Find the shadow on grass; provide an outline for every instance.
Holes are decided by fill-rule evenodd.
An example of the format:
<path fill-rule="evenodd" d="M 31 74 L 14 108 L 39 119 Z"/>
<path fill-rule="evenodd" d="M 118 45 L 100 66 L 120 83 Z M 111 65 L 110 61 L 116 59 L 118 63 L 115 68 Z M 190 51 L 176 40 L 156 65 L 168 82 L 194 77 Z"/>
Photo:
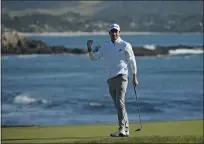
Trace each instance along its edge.
<path fill-rule="evenodd" d="M 203 137 L 187 136 L 147 136 L 149 137 L 146 136 L 142 137 L 137 137 L 119 138 L 100 138 L 96 140 L 87 140 L 81 141 L 83 140 L 75 141 L 74 144 L 108 144 L 131 144 L 150 143 L 157 143 L 155 144 L 164 143 L 197 143 L 202 144 L 204 141 L 203 142 Z"/>
<path fill-rule="evenodd" d="M 75 140 L 70 143 L 79 144 L 119 144 L 123 144 L 125 143 L 130 144 L 149 143 L 198 143 L 200 144 L 204 142 L 203 139 L 203 137 L 199 136 L 158 136 L 146 136 L 142 137 L 122 137 L 118 138 L 106 137 L 65 137 L 47 138 L 28 138 L 22 139 L 24 138 L 18 138 L 2 139 L 2 143 L 11 143 L 16 142 L 14 143 L 19 144 L 21 143 L 17 141 L 24 141 L 28 144 L 31 143 L 28 141 L 37 140 L 41 141 L 45 140 L 59 140 L 60 143 L 62 143 L 67 144 L 71 142 L 60 142 L 60 140 L 64 139 L 65 140 Z M 53 144 L 57 144 L 57 142 L 52 142 Z M 46 143 L 48 142 L 44 141 L 44 143 Z M 32 142 L 32 144 L 36 144 L 34 143 Z"/>
<path fill-rule="evenodd" d="M 68 139 L 82 139 L 80 140 L 87 139 L 93 139 L 97 137 L 56 137 L 57 138 L 24 138 L 26 139 L 22 138 L 14 138 L 6 139 L 2 139 L 2 141 L 12 141 L 23 140 L 27 141 L 25 140 L 53 140 Z M 105 138 L 103 137 L 98 137 L 99 138 Z"/>

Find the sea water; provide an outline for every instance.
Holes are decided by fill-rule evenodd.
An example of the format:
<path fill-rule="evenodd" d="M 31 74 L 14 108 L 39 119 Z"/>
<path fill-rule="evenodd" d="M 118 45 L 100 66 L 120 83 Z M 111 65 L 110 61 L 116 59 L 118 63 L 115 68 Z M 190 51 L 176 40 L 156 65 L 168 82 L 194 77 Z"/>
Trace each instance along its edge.
<path fill-rule="evenodd" d="M 66 125 L 77 124 L 100 123 L 117 123 L 117 118 L 115 109 L 111 97 L 109 96 L 106 75 L 101 61 L 92 62 L 87 55 L 57 54 L 51 55 L 26 55 L 2 56 L 1 97 L 2 105 L 2 125 Z M 132 84 L 132 77 L 131 72 L 126 97 L 126 106 L 130 123 L 139 121 L 137 109 L 138 104 L 140 107 L 142 121 L 165 121 L 172 120 L 199 119 L 203 119 L 203 53 L 184 53 L 176 53 L 165 56 L 136 57 L 138 72 L 139 85 L 136 89 L 139 100 L 136 101 Z M 132 39 L 132 43 L 136 45 L 175 45 L 179 44 L 188 45 L 202 45 L 201 39 L 202 35 L 193 34 L 174 36 L 166 34 L 167 35 L 149 35 L 125 36 L 127 41 Z M 52 45 L 65 45 L 71 48 L 83 48 L 86 44 L 86 39 L 95 39 L 96 42 L 101 42 L 108 38 L 107 36 L 67 37 L 36 37 L 29 38 L 42 40 Z"/>

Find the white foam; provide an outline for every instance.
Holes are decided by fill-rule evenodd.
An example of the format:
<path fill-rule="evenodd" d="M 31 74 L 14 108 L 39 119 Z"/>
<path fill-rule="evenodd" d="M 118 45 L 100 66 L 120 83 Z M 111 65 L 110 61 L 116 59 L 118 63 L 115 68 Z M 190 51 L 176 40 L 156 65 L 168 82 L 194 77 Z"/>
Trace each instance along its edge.
<path fill-rule="evenodd" d="M 32 55 L 19 55 L 16 57 L 21 58 L 33 58 L 39 56 L 35 54 L 30 54 Z"/>
<path fill-rule="evenodd" d="M 93 102 L 89 103 L 90 106 L 95 107 L 101 107 L 105 105 L 99 103 Z"/>
<path fill-rule="evenodd" d="M 151 50 L 155 50 L 156 48 L 156 46 L 154 45 L 144 45 L 143 48 Z"/>
<path fill-rule="evenodd" d="M 27 96 L 21 95 L 20 96 L 16 96 L 14 99 L 14 103 L 19 104 L 29 104 L 37 102 L 37 100 L 33 98 Z"/>
<path fill-rule="evenodd" d="M 38 103 L 47 104 L 48 103 L 47 100 L 43 99 L 36 99 L 26 95 L 19 95 L 14 98 L 14 103 L 17 104 L 33 104 Z"/>
<path fill-rule="evenodd" d="M 177 49 L 175 50 L 169 50 L 169 54 L 173 55 L 184 54 L 202 54 L 203 52 L 203 50 L 201 49 Z"/>

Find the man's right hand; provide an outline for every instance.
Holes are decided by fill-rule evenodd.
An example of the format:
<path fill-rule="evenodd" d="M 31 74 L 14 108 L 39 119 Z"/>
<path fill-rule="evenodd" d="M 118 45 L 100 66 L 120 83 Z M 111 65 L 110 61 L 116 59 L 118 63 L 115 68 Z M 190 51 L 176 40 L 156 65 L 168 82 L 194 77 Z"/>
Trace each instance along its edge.
<path fill-rule="evenodd" d="M 87 43 L 88 52 L 91 52 L 92 51 L 91 47 L 93 43 L 93 40 L 88 40 Z"/>

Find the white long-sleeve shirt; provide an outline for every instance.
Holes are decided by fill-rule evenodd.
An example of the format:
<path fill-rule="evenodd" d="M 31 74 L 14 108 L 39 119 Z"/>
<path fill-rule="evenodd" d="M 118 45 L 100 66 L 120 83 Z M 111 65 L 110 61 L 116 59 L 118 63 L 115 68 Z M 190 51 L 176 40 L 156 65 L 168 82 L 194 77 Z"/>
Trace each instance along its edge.
<path fill-rule="evenodd" d="M 89 52 L 89 56 L 91 60 L 94 60 L 103 59 L 105 69 L 108 75 L 108 78 L 111 78 L 116 76 L 120 74 L 124 74 L 128 75 L 128 64 L 130 65 L 132 73 L 135 74 L 137 73 L 137 67 L 135 57 L 133 52 L 132 47 L 129 43 L 125 41 L 120 38 L 118 38 L 114 43 L 110 40 L 109 42 L 105 43 L 101 46 L 97 52 L 92 52 L 94 51 Z"/>

